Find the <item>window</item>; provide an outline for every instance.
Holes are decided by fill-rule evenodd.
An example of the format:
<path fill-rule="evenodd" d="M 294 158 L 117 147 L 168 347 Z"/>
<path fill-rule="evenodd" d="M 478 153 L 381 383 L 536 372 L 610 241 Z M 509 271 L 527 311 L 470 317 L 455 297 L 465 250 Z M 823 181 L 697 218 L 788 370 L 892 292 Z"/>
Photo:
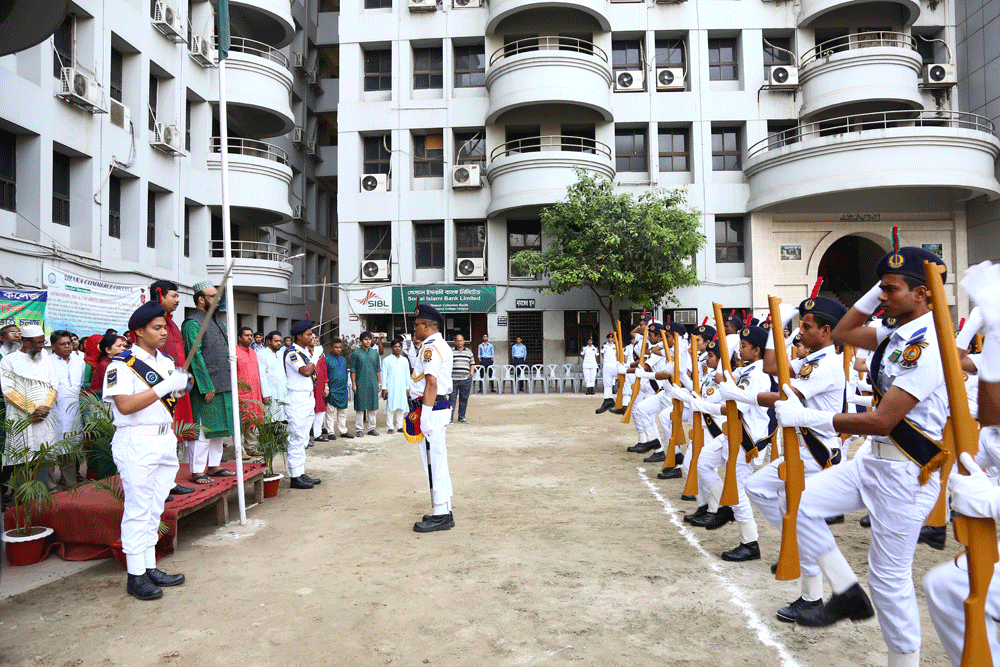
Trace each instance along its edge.
<path fill-rule="evenodd" d="M 599 337 L 600 330 L 599 326 L 598 311 L 582 311 L 566 310 L 564 314 L 564 325 L 565 355 L 577 358 L 589 338 L 593 337 L 595 346 L 600 342 Z"/>
<path fill-rule="evenodd" d="M 519 251 L 526 250 L 535 250 L 540 252 L 542 248 L 541 237 L 541 224 L 539 220 L 531 220 L 523 221 L 509 220 L 507 224 L 508 230 L 508 260 Z M 537 274 L 528 274 L 509 261 L 509 277 L 515 279 L 532 279 L 536 280 L 541 277 Z"/>
<path fill-rule="evenodd" d="M 612 60 L 613 68 L 616 72 L 620 70 L 629 70 L 644 69 L 641 53 L 641 40 L 637 39 L 629 39 L 625 40 L 614 40 L 612 43 Z"/>
<path fill-rule="evenodd" d="M 483 44 L 462 46 L 455 46 L 454 50 L 455 64 L 455 87 L 484 87 L 486 82 L 485 71 L 485 48 Z"/>
<path fill-rule="evenodd" d="M 482 258 L 484 255 L 486 236 L 486 224 L 483 222 L 472 222 L 470 223 L 456 223 L 456 256 L 459 258 Z"/>
<path fill-rule="evenodd" d="M 55 78 L 61 80 L 63 67 L 73 67 L 75 64 L 72 59 L 75 17 L 71 15 L 67 15 L 63 21 L 53 34 L 53 44 L 55 53 L 53 55 L 53 65 Z"/>
<path fill-rule="evenodd" d="M 443 158 L 443 137 L 440 133 L 432 135 L 413 135 L 414 149 L 414 177 L 418 178 L 435 177 L 442 177 L 444 165 Z"/>
<path fill-rule="evenodd" d="M 657 67 L 678 67 L 683 68 L 686 66 L 685 53 L 685 41 L 683 37 L 668 39 L 657 39 L 655 42 L 655 61 Z"/>
<path fill-rule="evenodd" d="M 772 149 L 798 142 L 798 137 L 796 129 L 797 125 L 796 121 L 792 120 L 790 121 L 769 121 L 767 126 L 768 144 L 768 148 Z"/>
<path fill-rule="evenodd" d="M 772 37 L 768 38 L 764 38 L 763 47 L 764 81 L 769 81 L 771 67 L 777 65 L 790 65 L 792 61 L 791 50 L 791 38 L 787 37 Z"/>
<path fill-rule="evenodd" d="M 563 125 L 560 130 L 562 136 L 561 143 L 561 150 L 573 152 L 583 152 L 592 154 L 596 154 L 596 138 L 594 126 L 590 125 L 586 126 L 567 125 Z"/>
<path fill-rule="evenodd" d="M 391 139 L 389 134 L 364 137 L 364 156 L 363 173 L 368 174 L 388 174 L 390 170 L 391 144 Z"/>
<path fill-rule="evenodd" d="M 190 207 L 185 207 L 184 212 L 183 248 L 183 253 L 184 257 L 190 257 L 190 233 L 191 211 Z"/>
<path fill-rule="evenodd" d="M 737 54 L 737 40 L 733 38 L 716 38 L 708 40 L 709 52 L 709 70 L 710 80 L 739 80 Z"/>
<path fill-rule="evenodd" d="M 664 172 L 685 172 L 690 170 L 689 133 L 687 128 L 660 128 L 658 133 L 659 171 Z"/>
<path fill-rule="evenodd" d="M 540 126 L 522 126 L 520 127 L 507 127 L 505 131 L 505 135 L 508 153 L 540 152 Z"/>
<path fill-rule="evenodd" d="M 151 131 L 155 130 L 157 110 L 158 86 L 158 80 L 156 76 L 151 74 L 149 78 L 149 99 L 148 104 L 149 124 L 149 128 Z"/>
<path fill-rule="evenodd" d="M 374 49 L 364 51 L 364 91 L 391 91 L 391 49 Z"/>
<path fill-rule="evenodd" d="M 191 138 L 192 130 L 191 132 L 192 116 L 192 101 L 186 101 L 185 114 L 185 150 L 189 152 L 191 151 Z"/>
<path fill-rule="evenodd" d="M 615 138 L 616 171 L 621 172 L 643 172 L 647 171 L 646 133 L 644 129 L 616 129 Z"/>
<path fill-rule="evenodd" d="M 435 269 L 444 268 L 444 225 L 442 221 L 433 223 L 423 223 L 415 225 L 416 269 Z"/>
<path fill-rule="evenodd" d="M 0 209 L 11 211 L 16 211 L 16 135 L 0 129 Z"/>
<path fill-rule="evenodd" d="M 914 37 L 916 41 L 917 52 L 921 57 L 923 65 L 937 63 L 936 56 L 936 43 L 930 40 L 941 37 L 941 31 L 925 34 L 914 32 Z"/>
<path fill-rule="evenodd" d="M 744 263 L 744 217 L 715 217 L 715 225 L 716 263 Z"/>
<path fill-rule="evenodd" d="M 108 185 L 108 209 L 109 213 L 108 226 L 108 235 L 112 238 L 121 238 L 121 200 L 122 182 L 120 178 L 115 176 L 111 176 Z"/>
<path fill-rule="evenodd" d="M 389 224 L 364 225 L 364 259 L 369 260 L 389 260 L 391 251 L 391 229 Z"/>
<path fill-rule="evenodd" d="M 477 164 L 483 168 L 485 164 L 486 148 L 485 133 L 482 129 L 475 132 L 455 132 L 454 136 L 456 153 L 456 164 Z"/>
<path fill-rule="evenodd" d="M 741 153 L 739 128 L 733 127 L 712 128 L 712 147 L 713 171 L 741 171 Z"/>
<path fill-rule="evenodd" d="M 109 94 L 111 98 L 119 102 L 123 102 L 123 54 L 112 47 L 110 57 L 110 71 Z"/>
<path fill-rule="evenodd" d="M 53 157 L 52 200 L 52 219 L 54 223 L 66 226 L 70 226 L 70 157 L 54 152 Z"/>
<path fill-rule="evenodd" d="M 365 9 L 377 9 L 392 8 L 392 0 L 365 0 Z"/>
<path fill-rule="evenodd" d="M 156 242 L 156 199 L 155 192 L 149 190 L 147 201 L 147 214 L 146 237 L 146 246 L 149 248 L 155 248 Z"/>
<path fill-rule="evenodd" d="M 539 48 L 539 42 L 537 34 L 533 35 L 521 34 L 519 35 L 505 35 L 504 40 L 504 55 L 509 57 L 520 53 L 537 51 Z"/>
<path fill-rule="evenodd" d="M 414 81 L 413 86 L 415 90 L 424 89 L 443 89 L 443 59 L 441 47 L 413 49 L 414 63 Z"/>

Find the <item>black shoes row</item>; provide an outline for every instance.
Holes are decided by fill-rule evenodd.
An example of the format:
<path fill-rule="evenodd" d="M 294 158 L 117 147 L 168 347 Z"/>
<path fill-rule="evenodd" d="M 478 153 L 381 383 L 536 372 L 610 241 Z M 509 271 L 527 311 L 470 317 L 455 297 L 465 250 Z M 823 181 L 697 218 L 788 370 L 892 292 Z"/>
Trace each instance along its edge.
<path fill-rule="evenodd" d="M 161 598 L 163 594 L 161 587 L 169 587 L 183 584 L 185 580 L 184 574 L 167 574 L 156 568 L 149 568 L 143 575 L 127 575 L 127 593 L 140 600 L 147 601 Z"/>
<path fill-rule="evenodd" d="M 415 532 L 424 533 L 449 530 L 455 526 L 454 515 L 450 512 L 446 514 L 436 515 L 424 515 L 421 521 L 415 523 L 413 529 Z"/>
<path fill-rule="evenodd" d="M 310 489 L 321 484 L 321 480 L 316 478 L 312 478 L 304 474 L 299 476 L 290 478 L 290 488 L 299 489 Z"/>

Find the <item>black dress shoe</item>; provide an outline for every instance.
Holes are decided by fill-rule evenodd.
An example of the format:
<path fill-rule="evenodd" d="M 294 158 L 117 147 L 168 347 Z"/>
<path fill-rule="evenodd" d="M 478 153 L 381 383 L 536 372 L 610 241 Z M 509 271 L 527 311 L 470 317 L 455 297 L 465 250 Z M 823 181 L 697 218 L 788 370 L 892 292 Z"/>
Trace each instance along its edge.
<path fill-rule="evenodd" d="M 665 462 L 666 456 L 664 451 L 659 452 L 655 452 L 649 456 L 643 459 L 643 462 L 650 463 L 661 462 Z"/>
<path fill-rule="evenodd" d="M 870 514 L 867 514 L 859 520 L 859 525 L 865 528 L 870 528 L 871 526 Z"/>
<path fill-rule="evenodd" d="M 156 568 L 147 568 L 146 575 L 153 584 L 160 587 L 168 587 L 182 585 L 185 581 L 185 576 L 182 574 L 167 574 Z"/>
<path fill-rule="evenodd" d="M 827 603 L 817 610 L 800 609 L 796 620 L 798 624 L 810 627 L 825 627 L 833 624 L 843 619 L 850 619 L 854 621 L 861 621 L 874 616 L 874 611 L 868 596 L 857 582 L 842 594 L 834 594 Z"/>
<path fill-rule="evenodd" d="M 128 574 L 127 584 L 126 589 L 129 594 L 140 600 L 153 600 L 161 598 L 163 594 L 162 590 L 155 585 L 150 579 L 146 573 L 139 575 Z"/>
<path fill-rule="evenodd" d="M 792 623 L 797 622 L 800 610 L 808 610 L 808 612 L 814 614 L 822 610 L 823 604 L 823 600 L 810 601 L 806 601 L 801 597 L 788 605 L 777 610 L 776 615 L 777 619 L 784 622 Z"/>
<path fill-rule="evenodd" d="M 349 439 L 354 439 L 354 435 L 348 432 L 344 432 L 346 433 L 341 433 L 339 437 Z"/>
<path fill-rule="evenodd" d="M 749 543 L 742 543 L 735 548 L 720 555 L 723 560 L 734 562 L 740 562 L 760 559 L 760 552 L 757 540 Z"/>
<path fill-rule="evenodd" d="M 604 400 L 599 408 L 595 410 L 595 414 L 601 414 L 614 406 L 615 400 L 613 399 L 604 399 Z"/>
<path fill-rule="evenodd" d="M 660 471 L 657 475 L 657 479 L 674 479 L 681 478 L 683 475 L 681 468 L 677 467 L 672 468 L 665 468 Z"/>
<path fill-rule="evenodd" d="M 925 525 L 921 527 L 918 543 L 923 543 L 937 550 L 944 550 L 947 537 L 947 531 L 945 526 L 935 527 Z"/>
<path fill-rule="evenodd" d="M 695 512 L 684 516 L 683 519 L 684 522 L 689 523 L 696 519 L 700 519 L 709 513 L 707 504 L 699 506 Z"/>
<path fill-rule="evenodd" d="M 627 448 L 627 452 L 632 453 L 645 453 L 656 449 L 660 447 L 659 439 L 655 439 L 645 443 L 637 443 L 637 444 Z"/>
<path fill-rule="evenodd" d="M 696 496 L 684 495 L 682 493 L 681 500 L 686 501 L 696 501 Z"/>
<path fill-rule="evenodd" d="M 770 567 L 770 571 L 772 575 L 776 575 L 777 571 L 778 564 L 777 563 L 773 563 Z"/>
<path fill-rule="evenodd" d="M 621 408 L 611 408 L 609 411 L 614 414 L 620 415 L 624 415 L 626 411 L 626 410 L 625 406 Z"/>
<path fill-rule="evenodd" d="M 176 485 L 168 492 L 173 495 L 183 495 L 193 493 L 195 492 L 195 489 L 193 488 L 180 485 Z"/>
<path fill-rule="evenodd" d="M 845 519 L 844 515 L 836 515 L 838 516 L 830 517 L 826 518 L 825 521 L 827 525 L 835 525 L 839 524 L 844 523 Z"/>
<path fill-rule="evenodd" d="M 683 463 L 684 459 L 684 454 L 679 452 L 678 451 L 675 455 L 675 463 L 678 467 L 679 466 Z"/>
<path fill-rule="evenodd" d="M 312 478 L 304 474 L 300 475 L 300 479 L 312 484 L 312 485 L 317 486 L 321 484 L 321 480 L 316 478 Z"/>
<path fill-rule="evenodd" d="M 290 488 L 299 489 L 311 489 L 315 486 L 310 482 L 302 475 L 298 477 L 290 477 Z"/>
<path fill-rule="evenodd" d="M 455 526 L 455 522 L 453 518 L 453 513 L 449 513 L 440 515 L 433 515 L 426 519 L 414 524 L 413 529 L 416 532 L 424 533 L 438 531 L 444 531 L 449 530 Z"/>
<path fill-rule="evenodd" d="M 337 440 L 337 436 L 336 435 L 331 433 L 332 434 L 327 435 L 328 442 L 329 441 L 335 441 Z"/>
<path fill-rule="evenodd" d="M 720 528 L 730 522 L 735 520 L 731 507 L 721 505 L 716 513 L 707 515 L 701 519 L 691 521 L 692 525 L 706 528 L 708 530 L 714 530 Z"/>

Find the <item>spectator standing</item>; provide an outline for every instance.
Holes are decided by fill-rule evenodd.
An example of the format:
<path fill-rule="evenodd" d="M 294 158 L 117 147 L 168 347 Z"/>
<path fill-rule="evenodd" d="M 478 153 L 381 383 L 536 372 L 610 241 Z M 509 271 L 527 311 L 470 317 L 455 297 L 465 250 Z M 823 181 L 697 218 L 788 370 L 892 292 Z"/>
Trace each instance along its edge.
<path fill-rule="evenodd" d="M 159 303 L 163 306 L 165 313 L 167 335 L 166 342 L 159 348 L 160 352 L 173 359 L 175 366 L 179 369 L 183 368 L 186 359 L 183 336 L 173 317 L 174 313 L 179 305 L 180 297 L 178 287 L 175 283 L 168 281 L 157 281 L 151 285 L 150 290 L 151 300 Z M 194 420 L 189 396 L 185 394 L 176 400 L 173 415 L 175 427 L 183 427 L 186 431 L 182 438 L 187 441 L 195 438 L 193 426 Z M 175 485 L 171 493 L 176 494 L 189 493 L 193 491 L 189 487 Z"/>
<path fill-rule="evenodd" d="M 454 422 L 457 405 L 458 419 L 459 423 L 467 424 L 466 411 L 471 390 L 472 376 L 475 366 L 475 361 L 472 351 L 466 348 L 464 336 L 458 333 L 455 337 L 455 349 L 452 354 L 453 361 L 452 376 L 453 386 L 449 400 L 452 408 L 451 421 Z"/>
<path fill-rule="evenodd" d="M 488 380 L 489 368 L 493 365 L 495 357 L 495 351 L 494 347 L 489 341 L 489 335 L 483 334 L 481 342 L 478 347 L 479 365 L 483 367 L 484 375 L 484 382 Z M 495 388 L 494 382 L 489 381 L 489 391 L 494 392 Z"/>
<path fill-rule="evenodd" d="M 273 422 L 282 422 L 286 420 L 284 409 L 287 402 L 287 392 L 284 362 L 284 351 L 281 334 L 277 331 L 271 331 L 265 338 L 265 349 L 258 354 L 258 358 L 261 363 L 261 377 L 263 382 L 265 378 L 271 393 L 270 400 L 267 405 L 268 414 Z"/>
<path fill-rule="evenodd" d="M 262 423 L 266 404 L 270 402 L 270 389 L 266 382 L 266 376 L 261 372 L 260 365 L 256 351 L 252 349 L 253 333 L 250 328 L 244 327 L 239 330 L 236 353 L 237 367 L 237 376 L 239 383 L 239 392 L 238 396 L 241 419 L 243 423 L 243 436 L 244 458 L 261 455 L 256 450 L 258 438 L 257 426 Z"/>
<path fill-rule="evenodd" d="M 49 357 L 58 378 L 58 394 L 52 411 L 54 420 L 54 440 L 59 440 L 79 430 L 80 424 L 78 406 L 79 395 L 82 387 L 86 365 L 81 356 L 73 354 L 71 332 L 64 330 L 59 330 L 52 333 L 50 337 L 52 353 Z M 79 482 L 78 475 L 79 462 L 75 457 L 67 455 L 63 452 L 60 457 L 60 475 L 59 486 L 66 490 L 73 487 Z"/>
<path fill-rule="evenodd" d="M 259 353 L 265 349 L 264 338 L 263 332 L 255 332 L 253 335 L 253 342 L 251 347 L 254 351 Z"/>
<path fill-rule="evenodd" d="M 522 367 L 527 368 L 527 350 L 522 341 L 522 337 L 518 336 L 515 343 L 511 348 L 511 353 L 512 363 L 515 367 L 515 374 L 519 373 Z M 526 389 L 524 381 L 518 382 L 519 391 L 523 391 Z"/>
<path fill-rule="evenodd" d="M 391 434 L 397 431 L 403 432 L 405 416 L 408 411 L 408 401 L 407 394 L 410 376 L 410 366 L 409 361 L 402 353 L 402 340 L 396 339 L 391 342 L 391 353 L 382 360 L 382 370 L 381 379 L 382 397 L 386 402 L 386 417 L 388 433 Z"/>
<path fill-rule="evenodd" d="M 27 325 L 23 330 L 19 349 L 4 356 L 0 363 L 0 380 L 7 405 L 7 418 L 13 420 L 26 420 L 31 423 L 22 432 L 8 434 L 3 460 L 4 466 L 19 462 L 10 458 L 12 451 L 24 448 L 37 452 L 43 443 L 52 443 L 56 434 L 55 419 L 52 413 L 58 394 L 59 379 L 49 354 L 43 354 L 45 335 L 40 325 Z M 50 482 L 49 471 L 39 471 L 38 479 L 46 483 Z"/>
<path fill-rule="evenodd" d="M 77 334 L 71 332 L 70 334 L 72 346 L 72 350 L 71 354 L 78 357 L 82 360 L 84 357 L 83 351 L 80 348 L 80 343 L 79 338 Z"/>
<path fill-rule="evenodd" d="M 22 341 L 22 331 L 17 325 L 11 324 L 0 328 L 0 354 L 5 357 L 12 354 L 20 349 Z"/>
<path fill-rule="evenodd" d="M 315 365 L 316 381 L 314 388 L 314 412 L 311 433 L 314 441 L 326 442 L 328 438 L 323 435 L 324 420 L 326 409 L 325 396 L 329 392 L 328 381 L 328 373 L 322 348 L 317 335 L 313 330 L 311 344 L 307 349 L 310 355 L 310 361 Z"/>
<path fill-rule="evenodd" d="M 289 429 L 287 459 L 291 488 L 300 489 L 310 489 L 322 482 L 305 474 L 306 449 L 312 424 L 315 405 L 314 389 L 316 384 L 315 365 L 311 362 L 306 348 L 312 341 L 312 322 L 305 319 L 292 326 L 291 333 L 295 338 L 295 345 L 284 354 L 284 360 L 288 394 L 288 405 L 286 411 Z"/>
<path fill-rule="evenodd" d="M 367 418 L 368 434 L 374 436 L 380 435 L 376 429 L 376 423 L 378 407 L 379 389 L 381 382 L 381 374 L 380 357 L 377 351 L 372 348 L 373 338 L 372 333 L 367 331 L 361 334 L 361 346 L 351 354 L 350 363 L 352 389 L 354 393 L 354 406 L 356 413 L 356 436 L 360 437 L 364 435 L 365 419 Z"/>
<path fill-rule="evenodd" d="M 116 334 L 108 334 L 102 335 L 96 334 L 88 339 L 88 346 L 93 349 L 88 351 L 84 361 L 89 365 L 85 370 L 84 381 L 88 392 L 100 395 L 103 389 L 105 372 L 114 356 L 126 349 L 126 340 Z"/>
<path fill-rule="evenodd" d="M 596 382 L 596 376 L 599 365 L 598 360 L 599 351 L 594 345 L 593 337 L 588 337 L 586 345 L 579 355 L 583 358 L 582 368 L 586 390 L 586 395 L 593 395 Z"/>
<path fill-rule="evenodd" d="M 335 439 L 338 432 L 342 438 L 351 439 L 355 436 L 348 432 L 346 424 L 346 413 L 348 405 L 348 363 L 343 354 L 343 340 L 335 336 L 332 341 L 330 352 L 325 356 L 328 378 L 327 385 L 329 390 L 325 398 L 326 404 L 325 426 L 330 435 L 331 440 Z"/>

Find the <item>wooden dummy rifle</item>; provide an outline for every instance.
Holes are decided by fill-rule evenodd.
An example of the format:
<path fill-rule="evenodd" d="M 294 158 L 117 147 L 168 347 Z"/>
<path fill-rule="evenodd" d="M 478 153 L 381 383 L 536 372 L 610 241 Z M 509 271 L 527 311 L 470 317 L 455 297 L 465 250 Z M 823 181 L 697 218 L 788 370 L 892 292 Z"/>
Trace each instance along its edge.
<path fill-rule="evenodd" d="M 616 320 L 615 340 L 617 351 L 617 359 L 619 364 L 624 363 L 624 348 L 622 335 L 621 322 Z M 621 409 L 623 406 L 623 389 L 625 374 L 617 374 L 618 382 L 618 387 L 616 395 L 615 409 Z"/>
<path fill-rule="evenodd" d="M 637 376 L 633 382 L 631 396 L 626 411 L 621 419 L 621 423 L 626 424 L 630 422 L 633 407 L 638 395 L 642 379 Z M 637 370 L 642 369 L 647 352 L 649 326 L 647 324 L 644 334 L 641 348 L 636 369 Z"/>
<path fill-rule="evenodd" d="M 676 467 L 676 449 L 683 440 L 682 420 L 683 412 L 683 402 L 672 398 L 672 411 L 671 415 L 672 429 L 671 436 L 665 453 L 664 469 Z M 671 381 L 676 386 L 680 386 L 681 361 L 680 352 L 680 335 L 674 331 L 672 335 L 673 349 L 673 358 L 674 368 Z M 664 340 L 664 353 L 666 353 L 666 345 Z"/>
<path fill-rule="evenodd" d="M 782 427 L 784 461 L 778 466 L 779 478 L 785 481 L 786 503 L 786 511 L 782 518 L 781 544 L 776 572 L 776 580 L 791 580 L 799 578 L 801 574 L 797 541 L 797 513 L 805 482 L 804 463 L 801 458 L 799 434 L 795 427 Z M 769 296 L 769 305 L 772 315 L 771 325 L 776 357 L 781 400 L 786 399 L 785 385 L 790 385 L 790 363 L 786 354 L 779 305 L 782 300 L 774 296 Z"/>
<path fill-rule="evenodd" d="M 993 518 L 974 518 L 957 515 L 953 521 L 956 540 L 966 547 L 970 593 L 964 603 L 965 621 L 964 645 L 961 663 L 962 667 L 984 667 L 992 664 L 987 631 L 985 606 L 989 587 L 998 557 L 996 526 Z M 942 280 L 944 265 L 924 261 L 924 272 L 931 299 L 931 305 L 941 356 L 950 408 L 955 450 L 952 454 L 957 458 L 957 454 L 966 453 L 975 456 L 978 450 L 977 423 L 972 419 L 964 384 L 963 376 Z M 955 474 L 968 474 L 959 461 Z"/>
<path fill-rule="evenodd" d="M 688 474 L 685 483 L 683 495 L 693 496 L 697 495 L 698 489 L 697 465 L 704 442 L 703 422 L 701 413 L 692 411 L 693 427 L 690 435 L 692 444 L 689 451 L 690 459 Z M 698 353 L 696 345 L 692 345 L 692 381 L 696 396 L 700 396 L 700 387 Z"/>
<path fill-rule="evenodd" d="M 737 457 L 741 455 L 742 429 L 736 402 L 729 399 L 726 403 L 726 432 L 729 446 L 724 485 L 719 505 L 728 506 L 735 506 L 739 502 L 736 478 L 736 469 Z M 722 316 L 721 305 L 717 303 L 713 303 L 714 312 L 717 325 L 720 359 L 723 370 L 728 374 L 732 374 L 732 366 L 725 334 L 725 321 Z"/>
<path fill-rule="evenodd" d="M 947 510 L 946 503 L 947 481 L 951 471 L 953 462 L 949 457 L 949 461 L 941 468 L 941 489 L 935 505 L 924 524 L 933 527 L 943 528 L 947 522 Z M 955 452 L 954 429 L 952 420 L 949 416 L 943 431 L 943 441 L 947 451 Z"/>
<path fill-rule="evenodd" d="M 845 345 L 843 351 L 843 368 L 845 376 L 845 381 L 849 388 L 851 373 L 851 367 L 856 349 L 849 345 Z M 846 445 L 847 441 L 852 438 L 851 434 L 839 434 L 843 446 Z"/>

